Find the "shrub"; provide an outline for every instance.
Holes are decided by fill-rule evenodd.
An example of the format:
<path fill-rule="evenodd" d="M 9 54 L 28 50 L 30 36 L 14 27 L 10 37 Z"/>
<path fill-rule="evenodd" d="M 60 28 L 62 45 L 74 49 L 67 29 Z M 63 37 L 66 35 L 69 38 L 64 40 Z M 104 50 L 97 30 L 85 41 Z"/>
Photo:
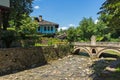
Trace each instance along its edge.
<path fill-rule="evenodd" d="M 12 42 L 16 40 L 17 39 L 17 35 L 16 31 L 12 30 L 7 30 L 9 31 L 5 30 L 7 31 L 2 31 L 1 35 L 1 39 L 5 45 L 5 47 L 9 48 Z"/>

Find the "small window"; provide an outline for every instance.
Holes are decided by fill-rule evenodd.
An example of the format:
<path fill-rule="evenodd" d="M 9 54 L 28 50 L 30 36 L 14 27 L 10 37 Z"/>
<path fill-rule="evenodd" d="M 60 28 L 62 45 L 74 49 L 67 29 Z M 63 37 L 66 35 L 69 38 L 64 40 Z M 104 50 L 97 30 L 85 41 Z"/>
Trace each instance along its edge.
<path fill-rule="evenodd" d="M 48 31 L 50 31 L 50 27 L 48 25 Z"/>
<path fill-rule="evenodd" d="M 44 31 L 46 31 L 46 27 L 44 27 Z"/>
<path fill-rule="evenodd" d="M 51 27 L 51 31 L 53 31 L 53 27 Z"/>
<path fill-rule="evenodd" d="M 38 31 L 40 31 L 40 27 L 38 27 Z"/>

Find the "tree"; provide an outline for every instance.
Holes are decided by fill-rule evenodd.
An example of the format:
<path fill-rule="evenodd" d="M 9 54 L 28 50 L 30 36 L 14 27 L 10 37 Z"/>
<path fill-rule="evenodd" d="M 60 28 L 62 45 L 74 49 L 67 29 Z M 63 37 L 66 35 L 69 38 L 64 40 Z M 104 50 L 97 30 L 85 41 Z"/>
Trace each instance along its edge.
<path fill-rule="evenodd" d="M 1 39 L 5 45 L 5 47 L 9 48 L 10 46 L 11 48 L 11 43 L 16 40 L 23 38 L 27 37 L 26 36 L 26 35 L 30 35 L 29 39 L 37 39 L 36 35 L 37 33 L 38 22 L 34 20 L 30 17 L 25 14 L 21 17 L 25 17 L 23 18 L 25 19 L 21 20 L 22 25 L 18 28 L 17 27 L 15 31 L 15 29 L 11 30 L 13 29 L 9 30 L 6 30 L 2 31 L 1 35 Z M 18 36 L 20 33 L 20 37 Z M 12 25 L 12 20 L 11 23 Z M 11 27 L 14 28 L 16 27 Z"/>
<path fill-rule="evenodd" d="M 23 14 L 29 15 L 32 11 L 32 4 L 33 0 L 10 0 L 10 9 L 11 7 L 10 20 L 12 20 L 13 21 L 15 26 L 18 27 L 19 27 L 23 24 L 21 24 L 21 20 L 25 17 L 23 17 Z"/>
<path fill-rule="evenodd" d="M 99 19 L 97 23 L 95 24 L 96 28 L 95 33 L 97 42 L 98 41 L 106 41 L 110 40 L 110 35 L 111 37 L 110 30 L 109 29 L 103 21 Z"/>
<path fill-rule="evenodd" d="M 67 39 L 69 42 L 73 42 L 76 41 L 77 37 L 76 30 L 74 27 L 70 27 L 69 29 L 68 27 L 67 34 Z"/>
<path fill-rule="evenodd" d="M 27 35 L 25 34 L 29 35 L 33 35 L 37 33 L 37 27 L 39 26 L 37 21 L 36 21 L 30 17 L 25 14 L 21 16 L 25 18 L 24 19 L 20 21 L 22 22 L 19 22 L 23 24 L 19 27 L 21 28 L 17 28 L 18 32 L 22 34 L 23 35 Z"/>
<path fill-rule="evenodd" d="M 99 41 L 110 41 L 111 35 L 109 28 L 110 27 L 105 26 L 107 25 L 101 20 L 99 18 L 97 23 L 94 22 L 94 21 L 91 17 L 89 18 L 83 18 L 80 22 L 78 27 L 72 27 L 68 28 L 67 33 L 67 37 L 68 41 L 72 42 L 75 41 L 82 41 L 82 42 L 86 41 L 90 41 L 91 36 L 94 35 L 96 36 L 96 40 Z"/>
<path fill-rule="evenodd" d="M 3 11 L 2 14 L 2 20 L 3 26 L 3 30 L 7 30 L 7 27 L 9 27 L 9 22 L 8 22 L 10 11 L 9 10 L 7 11 Z"/>
<path fill-rule="evenodd" d="M 106 25 L 112 30 L 110 30 L 112 34 L 113 35 L 115 35 L 112 37 L 116 37 L 116 38 L 120 36 L 120 0 L 106 0 L 102 5 L 101 9 L 100 7 L 101 11 L 97 14 L 101 14 L 101 19 L 102 19 L 104 23 L 108 24 Z"/>
<path fill-rule="evenodd" d="M 3 47 L 10 48 L 10 46 L 12 43 L 12 42 L 16 40 L 16 35 L 17 35 L 16 31 L 12 30 L 6 31 L 8 30 L 3 30 L 5 31 L 2 31 L 1 35 L 1 39 L 3 43 L 1 43 L 6 45 Z"/>
<path fill-rule="evenodd" d="M 95 29 L 96 31 L 95 27 L 96 29 L 95 24 L 92 18 L 88 18 L 87 20 L 87 18 L 83 18 L 82 22 L 81 20 L 77 29 L 77 33 L 78 31 L 77 35 L 80 35 L 81 39 L 81 40 L 86 41 L 90 40 L 91 36 L 95 34 Z"/>
<path fill-rule="evenodd" d="M 107 41 L 110 35 L 108 30 L 110 29 L 106 26 L 107 25 L 102 22 L 104 21 L 98 20 L 98 21 L 96 24 L 93 19 L 91 17 L 89 18 L 84 18 L 80 21 L 79 25 L 76 30 L 77 35 L 78 37 L 79 35 L 78 40 L 83 41 L 89 41 L 92 35 L 95 35 L 97 39 L 97 41 L 105 40 L 103 41 L 105 41 L 106 39 Z"/>

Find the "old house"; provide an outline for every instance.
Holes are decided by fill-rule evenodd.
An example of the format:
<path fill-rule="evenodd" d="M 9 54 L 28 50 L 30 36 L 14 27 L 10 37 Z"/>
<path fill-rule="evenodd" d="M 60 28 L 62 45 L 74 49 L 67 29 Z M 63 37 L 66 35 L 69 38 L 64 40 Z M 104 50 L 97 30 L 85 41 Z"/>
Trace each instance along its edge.
<path fill-rule="evenodd" d="M 43 19 L 42 20 L 42 16 L 39 16 L 38 22 L 39 20 L 39 26 L 37 30 L 38 33 L 45 34 L 50 34 L 55 35 L 56 32 L 59 26 L 59 24 L 48 21 L 47 21 Z"/>

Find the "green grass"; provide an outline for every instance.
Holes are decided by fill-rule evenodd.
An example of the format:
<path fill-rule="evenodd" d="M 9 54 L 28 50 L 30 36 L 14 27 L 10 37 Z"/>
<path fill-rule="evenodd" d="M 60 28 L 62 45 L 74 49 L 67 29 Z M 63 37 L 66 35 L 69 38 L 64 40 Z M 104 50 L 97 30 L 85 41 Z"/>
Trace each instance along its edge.
<path fill-rule="evenodd" d="M 15 28 L 13 27 L 8 27 L 7 30 L 15 30 Z"/>
<path fill-rule="evenodd" d="M 120 65 L 117 69 L 116 67 L 116 71 L 119 72 L 120 72 Z"/>
<path fill-rule="evenodd" d="M 45 44 L 35 43 L 35 45 L 36 47 L 41 46 L 49 46 Z"/>
<path fill-rule="evenodd" d="M 120 53 L 115 51 L 109 50 L 107 51 L 104 52 L 106 53 L 110 53 L 108 54 L 116 55 L 120 57 Z"/>

